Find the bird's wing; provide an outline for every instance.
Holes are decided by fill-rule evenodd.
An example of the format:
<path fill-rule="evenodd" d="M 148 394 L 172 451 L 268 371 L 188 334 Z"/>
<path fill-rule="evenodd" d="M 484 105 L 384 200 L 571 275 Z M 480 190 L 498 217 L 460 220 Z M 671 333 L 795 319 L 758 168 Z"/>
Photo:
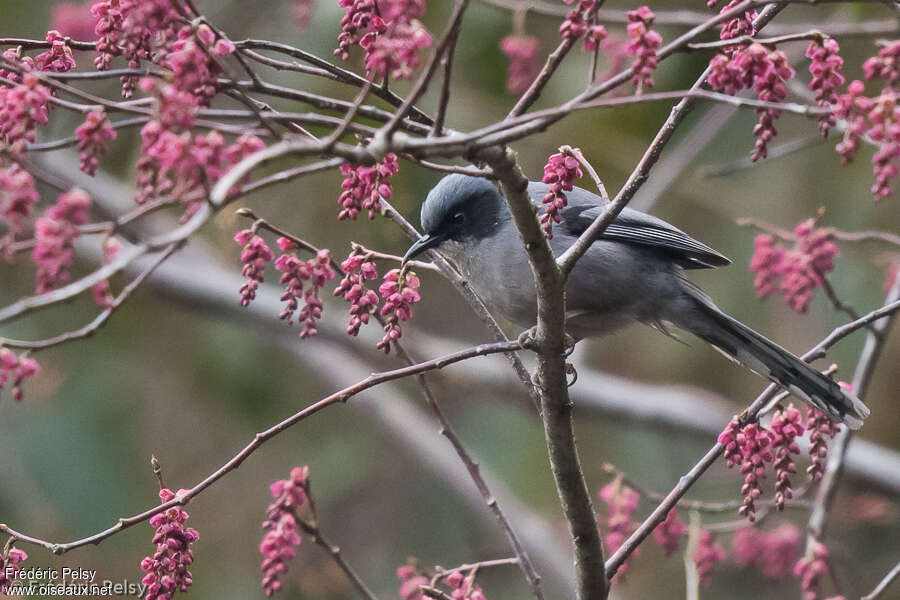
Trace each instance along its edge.
<path fill-rule="evenodd" d="M 668 252 L 677 263 L 687 269 L 713 268 L 727 265 L 732 262 L 725 256 L 661 219 L 626 207 L 601 236 L 601 239 L 615 240 L 621 242 L 655 247 Z M 577 236 L 584 232 L 603 210 L 600 197 L 580 188 L 574 188 L 567 196 L 569 205 L 561 211 L 562 220 L 560 224 L 569 235 Z M 541 204 L 541 199 L 549 189 L 549 185 L 534 183 L 529 186 L 529 192 L 536 204 Z"/>

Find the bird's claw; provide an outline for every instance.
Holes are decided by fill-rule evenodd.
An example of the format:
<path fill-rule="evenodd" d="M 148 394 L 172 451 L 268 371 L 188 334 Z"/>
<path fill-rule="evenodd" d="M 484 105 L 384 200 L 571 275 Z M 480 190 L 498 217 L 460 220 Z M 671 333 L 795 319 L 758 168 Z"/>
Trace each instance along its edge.
<path fill-rule="evenodd" d="M 571 381 L 567 381 L 567 387 L 572 387 L 576 382 L 578 378 L 578 374 L 577 371 L 572 363 L 566 362 L 565 365 L 565 371 L 567 376 L 572 376 Z"/>
<path fill-rule="evenodd" d="M 518 336 L 517 341 L 522 349 L 531 350 L 536 350 L 537 348 L 535 341 L 535 337 L 536 327 L 532 327 L 524 331 Z"/>
<path fill-rule="evenodd" d="M 576 344 L 579 340 L 570 335 L 567 332 L 564 336 L 564 357 L 567 358 L 571 356 L 575 349 Z"/>

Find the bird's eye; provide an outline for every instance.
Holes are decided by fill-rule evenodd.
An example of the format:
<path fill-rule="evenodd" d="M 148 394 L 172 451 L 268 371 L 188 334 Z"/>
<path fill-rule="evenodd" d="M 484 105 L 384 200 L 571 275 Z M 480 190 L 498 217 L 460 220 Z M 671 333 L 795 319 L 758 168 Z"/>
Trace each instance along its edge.
<path fill-rule="evenodd" d="M 457 223 L 461 223 L 465 221 L 465 214 L 462 212 L 456 212 L 452 217 L 453 222 L 459 224 Z"/>

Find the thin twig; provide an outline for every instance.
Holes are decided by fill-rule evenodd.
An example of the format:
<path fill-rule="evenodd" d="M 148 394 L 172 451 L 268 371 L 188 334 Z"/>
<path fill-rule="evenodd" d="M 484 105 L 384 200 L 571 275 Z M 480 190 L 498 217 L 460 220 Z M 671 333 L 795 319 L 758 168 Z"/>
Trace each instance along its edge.
<path fill-rule="evenodd" d="M 884 577 L 876 586 L 871 593 L 863 597 L 861 600 L 875 600 L 881 596 L 888 588 L 891 584 L 900 574 L 900 562 L 898 562 Z"/>

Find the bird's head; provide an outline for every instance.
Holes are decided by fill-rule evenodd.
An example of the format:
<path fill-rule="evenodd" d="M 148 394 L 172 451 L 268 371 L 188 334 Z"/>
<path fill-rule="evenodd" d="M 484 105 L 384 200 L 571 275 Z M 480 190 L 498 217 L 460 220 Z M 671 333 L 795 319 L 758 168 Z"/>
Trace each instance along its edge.
<path fill-rule="evenodd" d="M 421 224 L 425 234 L 409 248 L 404 258 L 404 262 L 409 260 L 431 248 L 438 248 L 444 243 L 450 241 L 462 244 L 490 236 L 497 229 L 505 210 L 504 200 L 496 185 L 487 179 L 459 174 L 453 174 L 443 178 L 429 193 L 421 208 Z"/>

